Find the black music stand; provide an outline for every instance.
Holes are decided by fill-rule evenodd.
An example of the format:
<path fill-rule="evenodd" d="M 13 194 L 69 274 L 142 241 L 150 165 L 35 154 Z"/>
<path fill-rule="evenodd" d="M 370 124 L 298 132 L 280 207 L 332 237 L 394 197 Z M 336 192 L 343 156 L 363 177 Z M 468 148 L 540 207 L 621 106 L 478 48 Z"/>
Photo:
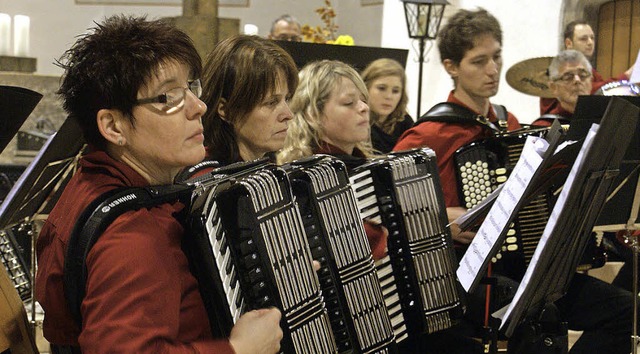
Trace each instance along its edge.
<path fill-rule="evenodd" d="M 310 62 L 326 59 L 331 60 L 338 60 L 346 63 L 352 66 L 360 73 L 370 62 L 380 58 L 388 58 L 396 60 L 404 67 L 408 56 L 408 50 L 402 49 L 356 46 L 350 46 L 327 44 L 299 42 L 279 41 L 274 41 L 280 46 L 288 52 L 294 60 L 299 70 Z"/>
<path fill-rule="evenodd" d="M 624 230 L 632 227 L 636 229 L 640 228 L 640 215 L 636 207 L 640 204 L 640 195 L 636 192 L 640 186 L 640 124 L 634 128 L 635 132 L 620 165 L 620 173 L 615 179 L 613 183 L 616 187 L 608 197 L 605 205 L 594 227 L 594 231 L 615 231 Z M 599 123 L 609 102 L 615 97 L 625 100 L 640 108 L 640 96 L 580 96 L 570 128 L 566 138 L 576 140 L 584 137 L 592 123 Z"/>
<path fill-rule="evenodd" d="M 79 127 L 74 119 L 67 118 L 58 131 L 51 136 L 15 184 L 4 201 L 0 206 L 0 230 L 26 219 L 31 220 L 35 213 L 48 212 L 54 205 L 63 189 L 64 185 L 72 173 L 68 168 L 85 144 Z"/>
<path fill-rule="evenodd" d="M 561 209 L 553 211 L 556 222 L 536 262 L 531 263 L 518 292 L 520 296 L 514 300 L 510 314 L 502 320 L 506 326 L 506 335 L 511 337 L 509 351 L 527 353 L 542 347 L 532 344 L 537 340 L 553 340 L 563 335 L 559 332 L 567 329 L 554 311 L 553 303 L 566 293 L 570 282 L 587 244 L 594 225 L 616 176 L 619 171 L 619 167 L 638 123 L 640 108 L 620 98 L 612 97 L 604 114 L 598 131 L 593 139 L 592 146 L 586 150 L 582 166 L 576 171 L 571 188 L 563 190 L 566 195 L 566 201 Z M 567 346 L 554 348 L 561 353 L 566 352 Z M 552 333 L 543 333 L 551 328 Z"/>

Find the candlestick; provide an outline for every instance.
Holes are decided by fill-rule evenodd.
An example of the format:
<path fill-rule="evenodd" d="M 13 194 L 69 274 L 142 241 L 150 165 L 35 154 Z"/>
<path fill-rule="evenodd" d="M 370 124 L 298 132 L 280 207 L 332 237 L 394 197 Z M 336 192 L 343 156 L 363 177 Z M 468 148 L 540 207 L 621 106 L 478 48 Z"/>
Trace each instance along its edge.
<path fill-rule="evenodd" d="M 29 35 L 30 19 L 28 16 L 20 15 L 14 15 L 14 55 L 18 57 L 27 57 L 29 54 Z"/>
<path fill-rule="evenodd" d="M 10 15 L 4 13 L 0 13 L 0 55 L 4 55 L 6 56 L 10 55 L 11 47 L 11 19 Z"/>

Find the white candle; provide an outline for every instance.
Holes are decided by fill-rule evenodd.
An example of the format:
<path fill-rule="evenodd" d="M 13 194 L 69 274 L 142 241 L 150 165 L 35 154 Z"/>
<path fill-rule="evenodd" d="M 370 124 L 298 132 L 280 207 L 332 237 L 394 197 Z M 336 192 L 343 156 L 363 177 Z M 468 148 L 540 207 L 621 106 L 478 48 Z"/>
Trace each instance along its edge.
<path fill-rule="evenodd" d="M 28 16 L 20 15 L 14 15 L 14 55 L 18 57 L 27 57 L 29 54 L 29 35 L 30 19 Z"/>
<path fill-rule="evenodd" d="M 10 55 L 11 47 L 11 16 L 4 13 L 0 13 L 0 55 L 4 55 L 6 56 Z"/>

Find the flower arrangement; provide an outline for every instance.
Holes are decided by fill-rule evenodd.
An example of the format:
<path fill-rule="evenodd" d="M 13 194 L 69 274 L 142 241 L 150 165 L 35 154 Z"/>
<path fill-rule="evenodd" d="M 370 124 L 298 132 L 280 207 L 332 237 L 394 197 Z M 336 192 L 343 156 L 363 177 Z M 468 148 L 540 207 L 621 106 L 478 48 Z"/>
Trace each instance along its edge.
<path fill-rule="evenodd" d="M 334 20 L 336 14 L 330 0 L 324 0 L 325 6 L 317 9 L 315 11 L 320 17 L 324 24 L 323 28 L 319 26 L 313 27 L 307 24 L 302 27 L 302 34 L 305 41 L 315 43 L 335 44 L 342 45 L 347 45 L 354 46 L 354 41 L 352 37 L 348 35 L 342 35 L 336 36 L 337 32 L 339 26 L 335 24 Z"/>

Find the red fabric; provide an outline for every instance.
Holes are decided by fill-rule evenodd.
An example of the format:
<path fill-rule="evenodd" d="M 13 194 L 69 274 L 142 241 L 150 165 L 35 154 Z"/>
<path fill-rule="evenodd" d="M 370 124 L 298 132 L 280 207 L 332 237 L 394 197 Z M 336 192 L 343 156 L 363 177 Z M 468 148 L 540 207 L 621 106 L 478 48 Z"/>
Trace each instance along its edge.
<path fill-rule="evenodd" d="M 372 253 L 374 260 L 382 259 L 386 254 L 388 232 L 385 230 L 383 225 L 377 225 L 370 222 L 364 222 L 364 228 Z M 364 154 L 359 150 L 355 148 L 351 156 L 339 148 L 323 141 L 318 148 L 315 149 L 314 154 L 323 154 L 335 156 L 339 158 L 347 157 L 348 158 L 364 158 Z"/>
<path fill-rule="evenodd" d="M 492 135 L 490 130 L 479 125 L 436 122 L 424 122 L 406 131 L 400 138 L 393 151 L 407 150 L 412 148 L 427 147 L 433 149 L 436 155 L 446 207 L 455 207 L 460 206 L 458 195 L 453 155 L 457 149 L 469 143 Z M 509 112 L 507 130 L 515 130 L 521 127 L 515 116 Z M 454 103 L 470 108 L 454 97 L 452 90 L 446 102 Z M 497 116 L 491 106 L 487 118 L 492 122 L 497 122 Z"/>
<path fill-rule="evenodd" d="M 79 161 L 79 169 L 70 181 L 44 225 L 37 242 L 38 270 L 36 281 L 36 296 L 45 311 L 44 335 L 52 344 L 79 345 L 84 353 L 116 352 L 129 353 L 234 353 L 228 340 L 212 340 L 206 313 L 196 280 L 189 271 L 187 258 L 180 248 L 184 229 L 172 215 L 185 207 L 179 203 L 162 205 L 154 208 L 128 212 L 117 218 L 105 231 L 89 253 L 86 260 L 88 272 L 86 296 L 82 304 L 83 328 L 80 332 L 68 311 L 63 290 L 63 268 L 68 239 L 78 217 L 90 202 L 106 191 L 123 186 L 135 187 L 148 185 L 147 181 L 130 167 L 111 158 L 104 152 L 90 152 Z"/>
<path fill-rule="evenodd" d="M 605 80 L 600 73 L 597 72 L 595 68 L 592 68 L 592 85 L 591 94 L 593 94 L 604 85 L 608 83 L 624 80 L 627 80 L 628 78 L 624 72 L 616 77 Z M 540 98 L 540 115 L 549 114 L 556 114 L 552 112 L 559 108 L 559 101 L 555 98 Z"/>

